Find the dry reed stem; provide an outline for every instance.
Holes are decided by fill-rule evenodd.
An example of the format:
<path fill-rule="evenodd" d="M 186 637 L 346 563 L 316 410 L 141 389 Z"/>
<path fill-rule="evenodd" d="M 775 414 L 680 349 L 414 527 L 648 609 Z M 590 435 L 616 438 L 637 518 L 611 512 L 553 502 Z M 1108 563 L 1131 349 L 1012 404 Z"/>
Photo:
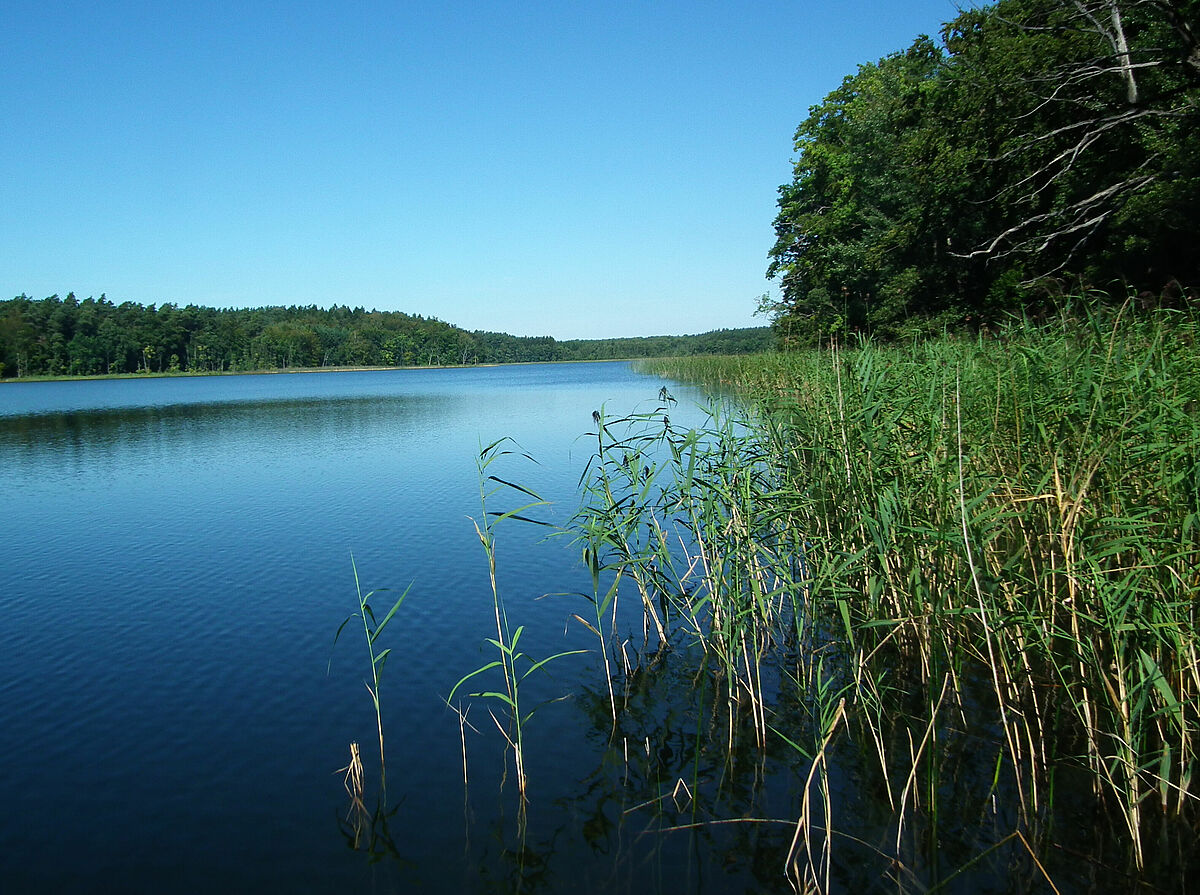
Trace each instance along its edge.
<path fill-rule="evenodd" d="M 350 824 L 354 832 L 353 847 L 358 848 L 370 820 L 370 814 L 365 805 L 364 799 L 365 777 L 358 742 L 351 742 L 349 746 L 350 758 L 348 765 L 334 773 L 344 773 L 343 785 L 351 800 L 346 816 L 346 822 Z"/>
<path fill-rule="evenodd" d="M 919 746 L 914 751 L 911 746 L 911 731 L 909 732 L 910 738 L 910 771 L 903 788 L 899 800 L 899 809 L 897 817 L 896 852 L 900 852 L 904 823 L 905 812 L 909 794 L 912 790 L 920 761 L 927 744 L 933 736 L 939 711 L 949 683 L 948 673 L 943 681 L 943 686 L 936 703 L 931 706 L 929 720 Z"/>
<path fill-rule="evenodd" d="M 845 717 L 845 699 L 841 698 L 806 777 L 801 804 L 801 811 L 785 861 L 784 873 L 786 878 L 796 891 L 811 891 L 810 884 L 819 892 L 828 892 L 831 867 L 831 821 L 832 813 L 825 758 L 826 750 L 839 724 Z M 824 838 L 821 850 L 821 868 L 814 863 L 811 834 L 816 827 L 812 824 L 809 807 L 811 787 L 819 767 L 822 780 L 822 795 L 825 812 Z M 802 876 L 798 861 L 794 858 L 801 835 L 804 839 L 804 852 L 807 857 L 807 863 Z M 822 875 L 824 879 L 824 890 L 820 887 Z"/>

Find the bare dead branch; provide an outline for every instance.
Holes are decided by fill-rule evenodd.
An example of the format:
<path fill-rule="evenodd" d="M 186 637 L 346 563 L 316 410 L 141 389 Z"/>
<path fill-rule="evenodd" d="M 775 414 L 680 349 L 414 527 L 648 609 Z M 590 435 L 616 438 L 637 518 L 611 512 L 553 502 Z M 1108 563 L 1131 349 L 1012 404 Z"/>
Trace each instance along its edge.
<path fill-rule="evenodd" d="M 966 259 L 982 257 L 996 259 L 1029 252 L 1040 254 L 1056 242 L 1075 234 L 1083 234 L 1056 268 L 1048 273 L 1062 269 L 1084 243 L 1120 206 L 1114 199 L 1143 189 L 1158 179 L 1158 174 L 1143 174 L 1107 186 L 1061 210 L 1048 211 L 1029 216 L 998 235 L 986 247 L 967 253 L 950 253 L 955 257 Z M 1049 231 L 1039 230 L 1040 226 L 1055 221 L 1060 221 Z M 1001 248 L 1002 244 L 1032 230 L 1036 232 L 1011 241 L 1007 247 Z"/>
<path fill-rule="evenodd" d="M 1091 23 L 1094 31 L 1104 39 L 1113 50 L 1118 63 L 1117 69 L 1126 85 L 1126 101 L 1131 105 L 1138 105 L 1139 93 L 1118 3 L 1114 0 L 1106 0 L 1101 5 L 1108 14 L 1107 25 L 1091 7 L 1080 0 L 1075 0 L 1074 4 L 1087 21 Z"/>

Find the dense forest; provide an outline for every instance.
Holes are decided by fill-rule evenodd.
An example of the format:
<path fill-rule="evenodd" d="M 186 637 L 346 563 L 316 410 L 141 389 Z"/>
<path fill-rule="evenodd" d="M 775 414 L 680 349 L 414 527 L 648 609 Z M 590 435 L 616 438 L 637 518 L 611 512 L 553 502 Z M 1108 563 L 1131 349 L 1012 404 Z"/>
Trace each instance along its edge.
<path fill-rule="evenodd" d="M 982 8 L 966 9 L 942 29 L 940 42 L 921 36 L 906 50 L 863 65 L 813 109 L 796 131 L 793 181 L 781 187 L 769 275 L 780 280 L 782 299 L 764 303 L 783 344 L 811 344 L 813 338 L 848 330 L 894 338 L 1039 311 L 1059 292 L 1085 290 L 1179 302 L 1193 300 L 1200 280 L 1200 54 L 1199 0 L 1003 0 Z"/>
<path fill-rule="evenodd" d="M 774 340 L 769 327 L 719 331 L 693 336 L 560 342 L 550 337 L 522 337 L 486 332 L 470 332 L 433 318 L 335 305 L 327 310 L 312 306 L 222 310 L 196 306 L 115 304 L 103 296 L 81 300 L 71 294 L 35 300 L 23 295 L 0 303 L 0 377 L 188 372 L 199 373 L 344 366 L 413 366 L 602 359 L 707 353 L 742 353 L 765 350 Z"/>

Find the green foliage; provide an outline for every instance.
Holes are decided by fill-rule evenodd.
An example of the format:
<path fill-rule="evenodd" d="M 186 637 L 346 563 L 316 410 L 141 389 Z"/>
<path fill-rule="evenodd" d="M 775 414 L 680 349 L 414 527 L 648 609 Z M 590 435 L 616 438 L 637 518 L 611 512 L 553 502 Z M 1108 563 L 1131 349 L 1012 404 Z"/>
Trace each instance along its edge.
<path fill-rule="evenodd" d="M 1155 843 L 1190 843 L 1200 804 L 1197 788 L 1200 682 L 1196 674 L 1195 594 L 1200 586 L 1200 359 L 1196 318 L 1175 311 L 1144 312 L 1131 302 L 1117 309 L 1078 303 L 1051 325 L 1013 324 L 986 338 L 941 338 L 902 348 L 865 343 L 854 349 L 656 363 L 669 374 L 727 386 L 736 380 L 759 409 L 760 419 L 748 422 L 745 437 L 756 441 L 776 489 L 763 496 L 782 529 L 763 545 L 791 542 L 804 570 L 790 580 L 802 588 L 792 619 L 807 619 L 799 653 L 824 655 L 824 669 L 800 666 L 801 702 L 829 707 L 832 694 L 846 693 L 848 734 L 879 752 L 877 769 L 897 811 L 897 846 L 918 781 L 927 780 L 922 812 L 937 812 L 936 794 L 950 784 L 938 769 L 962 735 L 997 762 L 993 787 L 964 810 L 990 814 L 987 799 L 1011 799 L 1021 832 L 1045 855 L 1059 775 L 1084 773 L 1124 840 L 1134 872 L 1147 870 Z M 738 589 L 713 585 L 710 599 L 737 602 Z M 789 581 L 778 564 L 770 581 Z M 831 690 L 828 673 L 843 685 Z"/>
<path fill-rule="evenodd" d="M 941 45 L 919 37 L 909 49 L 863 66 L 818 104 L 796 131 L 794 180 L 781 188 L 768 276 L 780 278 L 784 300 L 773 321 L 782 345 L 793 348 L 848 329 L 893 339 L 960 326 L 993 323 L 1038 302 L 1048 279 L 1084 282 L 1124 297 L 1127 286 L 1157 294 L 1173 283 L 1200 283 L 1200 258 L 1192 247 L 1200 219 L 1200 150 L 1192 137 L 1200 123 L 1200 52 L 1196 40 L 1196 3 L 1191 0 L 1148 2 L 1113 0 L 1003 0 L 990 6 L 964 10 L 943 29 Z"/>
<path fill-rule="evenodd" d="M 712 354 L 724 355 L 754 353 L 773 348 L 774 339 L 768 326 L 736 329 L 720 329 L 696 335 L 646 337 L 592 340 L 566 340 L 558 343 L 561 360 L 599 360 L 656 357 L 673 357 Z"/>
<path fill-rule="evenodd" d="M 803 321 L 806 336 L 827 334 L 844 329 L 888 328 L 918 306 L 932 310 L 946 290 L 938 274 L 945 243 L 944 223 L 934 218 L 941 181 L 933 175 L 928 159 L 935 145 L 931 132 L 936 128 L 937 75 L 944 63 L 942 52 L 925 37 L 907 51 L 862 67 L 812 111 L 796 133 L 797 160 L 794 182 L 781 188 L 780 213 L 776 220 L 777 240 L 768 276 L 780 276 L 789 315 Z"/>
<path fill-rule="evenodd" d="M 721 330 L 694 336 L 559 342 L 551 337 L 518 337 L 499 333 L 469 332 L 433 318 L 337 306 L 325 310 L 314 306 L 219 310 L 196 306 L 113 304 L 105 296 L 80 302 L 70 293 L 64 300 L 55 295 L 37 302 L 24 295 L 0 303 L 0 377 L 155 373 L 200 373 L 351 366 L 410 366 L 586 360 L 707 353 L 738 353 L 767 350 L 771 341 L 769 329 Z"/>
<path fill-rule="evenodd" d="M 462 362 L 460 344 L 472 336 L 442 321 L 395 312 L 366 311 L 336 305 L 327 310 L 311 306 L 221 310 L 196 306 L 113 304 L 104 296 L 79 302 L 70 293 L 64 300 L 55 295 L 37 302 L 24 295 L 0 303 L 0 360 L 7 376 L 80 375 L 187 372 L 198 373 L 356 365 L 375 366 Z"/>
<path fill-rule="evenodd" d="M 549 504 L 528 488 L 499 477 L 490 471 L 494 464 L 513 454 L 515 443 L 504 437 L 482 449 L 477 458 L 481 515 L 479 520 L 473 520 L 476 532 L 487 559 L 496 625 L 496 638 L 486 638 L 486 643 L 496 651 L 497 658 L 467 673 L 451 689 L 446 702 L 457 710 L 465 723 L 466 710 L 452 701 L 467 682 L 498 669 L 503 674 L 504 688 L 469 692 L 471 699 L 489 700 L 498 704 L 507 723 L 496 722 L 513 754 L 523 829 L 524 812 L 528 798 L 525 765 L 525 730 L 537 709 L 528 707 L 521 694 L 522 685 L 536 672 L 545 670 L 548 664 L 566 656 L 580 654 L 579 650 L 565 651 L 537 660 L 517 648 L 525 626 L 511 627 L 506 606 L 498 585 L 496 558 L 496 527 L 508 519 L 539 525 L 547 525 L 524 514 Z M 505 511 L 489 510 L 489 504 L 500 492 L 517 495 L 519 506 Z M 534 462 L 528 454 L 520 451 L 520 456 Z"/>

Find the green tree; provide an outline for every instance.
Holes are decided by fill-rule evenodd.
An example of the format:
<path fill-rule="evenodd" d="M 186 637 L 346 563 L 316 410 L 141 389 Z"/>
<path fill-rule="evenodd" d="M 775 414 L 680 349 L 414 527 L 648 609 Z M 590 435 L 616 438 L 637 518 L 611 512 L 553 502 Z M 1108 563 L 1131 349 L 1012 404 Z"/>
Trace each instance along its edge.
<path fill-rule="evenodd" d="M 767 276 L 781 279 L 781 316 L 788 319 L 790 333 L 819 336 L 845 330 L 898 329 L 915 310 L 934 313 L 945 296 L 945 221 L 935 212 L 947 203 L 935 201 L 942 184 L 935 176 L 941 124 L 937 114 L 941 85 L 938 75 L 944 62 L 941 50 L 923 36 L 907 50 L 861 67 L 811 112 L 796 132 L 795 147 L 798 154 L 792 183 L 781 187 L 774 245 Z"/>
<path fill-rule="evenodd" d="M 1194 250 L 1194 234 L 1200 226 L 1200 63 L 1195 33 L 1200 0 L 1003 0 L 993 6 L 965 10 L 943 29 L 941 47 L 921 37 L 908 50 L 865 65 L 813 109 L 796 133 L 793 180 L 781 188 L 768 276 L 780 279 L 781 299 L 773 305 L 776 333 L 788 345 L 851 329 L 894 336 L 1002 317 L 1039 301 L 1032 285 L 1057 287 L 1051 277 L 1125 292 L 1129 285 L 1157 292 L 1173 280 L 1192 285 L 1200 281 L 1200 256 Z"/>
<path fill-rule="evenodd" d="M 1002 120 L 1008 133 L 992 157 L 993 207 L 1002 212 L 971 254 L 991 261 L 1015 261 L 1031 275 L 1075 274 L 1099 286 L 1118 281 L 1158 290 L 1173 277 L 1194 283 L 1200 270 L 1193 247 L 1198 215 L 1200 156 L 1194 135 L 1200 122 L 1200 57 L 1195 32 L 1200 5 L 1194 0 L 1007 0 L 988 10 L 965 13 L 948 28 L 948 45 L 957 52 L 964 81 L 971 78 L 1008 98 L 1011 106 Z"/>
<path fill-rule="evenodd" d="M 27 310 L 31 302 L 28 296 L 22 295 L 7 304 L 7 309 L 0 309 L 0 375 L 7 374 L 19 376 L 30 375 L 29 360 L 36 333 L 27 315 Z"/>

